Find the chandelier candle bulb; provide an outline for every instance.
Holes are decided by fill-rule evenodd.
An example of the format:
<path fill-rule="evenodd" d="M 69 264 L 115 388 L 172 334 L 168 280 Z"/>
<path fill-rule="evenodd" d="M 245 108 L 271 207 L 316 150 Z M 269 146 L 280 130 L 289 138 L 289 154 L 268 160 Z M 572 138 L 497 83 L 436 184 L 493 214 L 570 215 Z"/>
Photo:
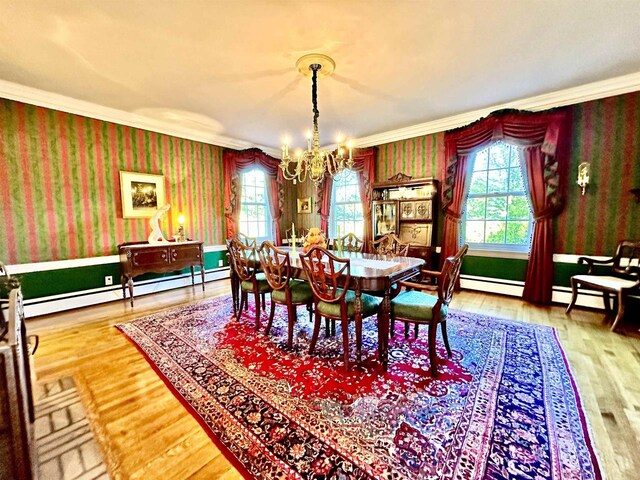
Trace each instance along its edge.
<path fill-rule="evenodd" d="M 300 58 L 296 64 L 297 70 L 305 76 L 310 76 L 312 80 L 312 97 L 313 129 L 306 132 L 307 148 L 298 155 L 296 152 L 297 160 L 292 162 L 288 150 L 288 141 L 284 142 L 281 162 L 279 166 L 283 173 L 284 180 L 292 180 L 294 184 L 298 182 L 303 183 L 309 175 L 317 188 L 323 181 L 325 176 L 334 177 L 344 171 L 353 167 L 351 147 L 349 142 L 349 155 L 346 157 L 346 151 L 343 147 L 344 137 L 340 134 L 335 152 L 323 151 L 320 146 L 318 120 L 319 114 L 317 88 L 318 75 L 329 76 L 335 71 L 335 61 L 323 54 L 309 54 Z M 295 164 L 295 169 L 290 168 L 291 163 Z"/>

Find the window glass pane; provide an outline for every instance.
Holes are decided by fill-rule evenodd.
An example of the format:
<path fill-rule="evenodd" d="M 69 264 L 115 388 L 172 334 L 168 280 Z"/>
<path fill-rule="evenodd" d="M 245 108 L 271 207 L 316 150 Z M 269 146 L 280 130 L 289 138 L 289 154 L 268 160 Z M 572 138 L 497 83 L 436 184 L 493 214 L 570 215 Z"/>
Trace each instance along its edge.
<path fill-rule="evenodd" d="M 350 202 L 359 203 L 360 203 L 360 196 L 359 187 L 355 185 L 353 185 L 346 189 L 345 200 Z"/>
<path fill-rule="evenodd" d="M 490 170 L 488 173 L 488 193 L 506 193 L 508 190 L 508 183 L 507 179 L 508 175 L 508 169 L 502 169 L 498 170 Z"/>
<path fill-rule="evenodd" d="M 503 144 L 497 144 L 489 148 L 489 168 L 492 169 L 500 168 L 504 168 L 508 167 L 509 161 L 508 155 L 509 153 L 509 148 Z"/>
<path fill-rule="evenodd" d="M 466 242 L 471 243 L 484 243 L 484 221 L 467 221 L 465 226 L 465 230 Z"/>
<path fill-rule="evenodd" d="M 508 220 L 528 220 L 531 214 L 527 200 L 524 196 L 510 196 L 508 200 Z"/>
<path fill-rule="evenodd" d="M 251 237 L 257 237 L 259 236 L 259 232 L 258 223 L 256 222 L 248 222 L 247 226 L 247 230 L 246 234 Z"/>
<path fill-rule="evenodd" d="M 335 205 L 334 216 L 337 222 L 344 222 L 345 220 L 345 206 L 343 205 Z"/>
<path fill-rule="evenodd" d="M 339 203 L 345 202 L 346 201 L 347 193 L 346 188 L 342 186 L 338 186 L 336 187 L 335 196 L 335 201 Z"/>
<path fill-rule="evenodd" d="M 469 192 L 470 195 L 481 194 L 485 194 L 487 186 L 487 171 L 481 172 L 474 172 L 472 175 Z"/>
<path fill-rule="evenodd" d="M 472 220 L 485 219 L 485 210 L 486 198 L 482 197 L 483 198 L 470 198 L 467 203 L 467 209 L 466 211 L 467 219 Z"/>
<path fill-rule="evenodd" d="M 506 197 L 501 196 L 499 197 L 491 197 L 487 198 L 486 219 L 489 220 L 497 220 L 506 219 L 507 211 L 507 201 Z"/>
<path fill-rule="evenodd" d="M 486 221 L 486 237 L 485 242 L 495 244 L 505 243 L 506 222 L 502 221 Z"/>
<path fill-rule="evenodd" d="M 524 191 L 524 185 L 522 175 L 519 167 L 510 169 L 510 176 L 509 181 L 510 183 L 509 188 L 511 192 L 519 192 Z"/>
<path fill-rule="evenodd" d="M 488 165 L 488 152 L 486 148 L 476 153 L 473 166 L 474 171 L 486 170 Z"/>
<path fill-rule="evenodd" d="M 256 201 L 255 191 L 255 187 L 251 186 L 245 186 L 247 187 L 243 187 L 243 197 L 242 201 L 251 203 Z"/>
<path fill-rule="evenodd" d="M 512 167 L 516 167 L 520 170 L 519 152 L 517 148 L 511 146 L 510 151 L 510 166 Z"/>
<path fill-rule="evenodd" d="M 250 171 L 243 174 L 242 182 L 243 186 L 254 186 L 255 184 L 255 171 Z"/>
<path fill-rule="evenodd" d="M 257 188 L 256 191 L 255 201 L 258 203 L 262 203 L 262 204 L 266 203 L 266 193 L 265 188 Z"/>
<path fill-rule="evenodd" d="M 529 222 L 527 221 L 511 221 L 507 223 L 507 227 L 506 242 L 509 244 L 524 245 L 529 243 L 529 238 L 528 234 Z"/>

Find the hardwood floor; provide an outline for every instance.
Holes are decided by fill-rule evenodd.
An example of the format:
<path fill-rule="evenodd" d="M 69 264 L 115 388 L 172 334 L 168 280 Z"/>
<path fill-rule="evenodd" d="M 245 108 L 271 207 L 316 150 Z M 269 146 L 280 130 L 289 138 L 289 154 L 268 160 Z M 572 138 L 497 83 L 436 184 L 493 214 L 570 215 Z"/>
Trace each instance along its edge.
<path fill-rule="evenodd" d="M 184 479 L 241 478 L 193 418 L 177 400 L 131 343 L 112 326 L 117 323 L 125 322 L 161 309 L 228 293 L 228 281 L 208 283 L 204 293 L 198 289 L 184 288 L 137 298 L 134 310 L 122 301 L 31 320 L 28 325 L 30 332 L 40 334 L 40 347 L 34 359 L 38 380 L 46 381 L 69 375 L 74 376 L 112 478 L 135 479 Z M 552 326 L 556 328 L 580 390 L 601 464 L 607 478 L 621 480 L 637 479 L 640 469 L 640 338 L 632 327 L 627 335 L 610 333 L 601 313 L 575 309 L 568 318 L 560 306 L 542 308 L 508 297 L 463 290 L 454 299 L 452 307 L 499 317 Z"/>

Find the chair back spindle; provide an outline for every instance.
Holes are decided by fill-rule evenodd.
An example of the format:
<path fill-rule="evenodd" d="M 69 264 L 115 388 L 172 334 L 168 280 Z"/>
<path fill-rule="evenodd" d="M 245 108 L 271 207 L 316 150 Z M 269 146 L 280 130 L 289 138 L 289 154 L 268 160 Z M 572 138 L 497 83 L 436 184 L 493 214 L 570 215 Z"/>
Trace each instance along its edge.
<path fill-rule="evenodd" d="M 243 245 L 238 242 L 235 242 L 235 261 L 236 273 L 241 281 L 251 281 L 255 275 L 256 271 L 255 267 L 251 265 L 257 258 L 255 247 Z"/>
<path fill-rule="evenodd" d="M 451 301 L 459 279 L 463 259 L 468 250 L 468 245 L 465 244 L 453 257 L 448 257 L 445 261 L 438 282 L 438 299 L 444 304 L 448 305 Z"/>
<path fill-rule="evenodd" d="M 612 268 L 613 272 L 623 275 L 631 275 L 638 276 L 640 273 L 640 241 L 624 240 L 618 244 Z"/>
<path fill-rule="evenodd" d="M 332 254 L 325 249 L 320 247 L 312 247 L 307 254 L 301 253 L 299 254 L 303 269 L 311 286 L 314 295 L 321 301 L 328 303 L 336 303 L 341 301 L 346 294 L 350 279 L 350 260 L 340 258 Z"/>
<path fill-rule="evenodd" d="M 256 238 L 250 237 L 245 234 L 239 232 L 235 234 L 233 238 L 239 242 L 241 244 L 248 247 L 252 247 L 256 248 L 257 246 L 257 242 Z"/>
<path fill-rule="evenodd" d="M 273 290 L 281 290 L 287 286 L 291 277 L 290 259 L 288 253 L 275 247 L 272 242 L 266 241 L 262 243 L 258 253 L 261 265 L 267 281 Z"/>
<path fill-rule="evenodd" d="M 353 233 L 349 233 L 341 237 L 335 239 L 335 242 L 339 243 L 342 251 L 351 252 L 362 252 L 364 246 L 364 242 Z"/>

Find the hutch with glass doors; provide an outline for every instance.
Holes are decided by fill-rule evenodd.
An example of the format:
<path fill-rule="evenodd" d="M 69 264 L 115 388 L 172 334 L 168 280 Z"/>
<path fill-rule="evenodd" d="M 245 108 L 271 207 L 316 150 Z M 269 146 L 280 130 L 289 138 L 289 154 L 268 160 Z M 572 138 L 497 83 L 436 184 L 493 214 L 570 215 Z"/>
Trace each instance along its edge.
<path fill-rule="evenodd" d="M 373 184 L 373 228 L 374 240 L 379 238 L 389 233 L 394 233 L 402 241 L 411 245 L 408 255 L 423 258 L 427 263 L 427 269 L 431 263 L 432 252 L 434 251 L 437 235 L 438 181 L 431 178 L 422 178 L 414 179 L 410 176 L 399 173 L 385 181 Z"/>

